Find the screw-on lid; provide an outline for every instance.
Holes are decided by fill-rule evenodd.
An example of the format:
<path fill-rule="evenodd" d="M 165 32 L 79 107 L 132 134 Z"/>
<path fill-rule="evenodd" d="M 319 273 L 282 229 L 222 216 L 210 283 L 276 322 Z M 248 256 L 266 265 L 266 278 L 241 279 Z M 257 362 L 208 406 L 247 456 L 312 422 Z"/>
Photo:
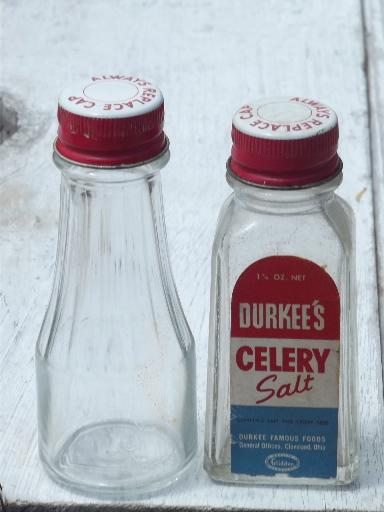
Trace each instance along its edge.
<path fill-rule="evenodd" d="M 164 103 L 161 91 L 148 81 L 130 75 L 98 75 L 81 84 L 76 84 L 65 89 L 59 98 L 58 111 L 59 128 L 55 146 L 56 151 L 65 159 L 84 165 L 99 166 L 121 166 L 145 162 L 161 154 L 167 147 L 168 141 L 163 131 L 164 113 Z"/>
<path fill-rule="evenodd" d="M 335 112 L 327 106 L 317 101 L 297 97 L 265 99 L 242 107 L 233 116 L 232 137 L 233 143 L 231 157 L 228 163 L 230 171 L 244 181 L 260 185 L 274 187 L 307 186 L 327 179 L 341 172 L 342 163 L 337 153 L 338 133 L 338 121 Z"/>

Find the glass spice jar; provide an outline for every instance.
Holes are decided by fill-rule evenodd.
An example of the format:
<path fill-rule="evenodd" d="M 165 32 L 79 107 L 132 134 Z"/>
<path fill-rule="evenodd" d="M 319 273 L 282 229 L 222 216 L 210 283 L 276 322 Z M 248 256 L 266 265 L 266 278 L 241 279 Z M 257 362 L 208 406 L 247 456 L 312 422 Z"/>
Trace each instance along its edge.
<path fill-rule="evenodd" d="M 342 180 L 342 163 L 337 153 L 338 123 L 336 114 L 324 104 L 305 98 L 294 97 L 268 99 L 244 106 L 234 115 L 232 132 L 233 148 L 227 167 L 227 180 L 234 191 L 221 209 L 213 249 L 205 454 L 205 468 L 213 479 L 224 482 L 251 484 L 346 484 L 356 479 L 358 467 L 357 440 L 355 270 L 355 232 L 353 210 L 334 192 Z"/>
<path fill-rule="evenodd" d="M 151 494 L 169 486 L 188 473 L 194 465 L 197 445 L 195 390 L 195 355 L 194 342 L 179 301 L 171 272 L 167 248 L 159 170 L 169 161 L 168 140 L 163 131 L 164 110 L 163 97 L 159 89 L 145 80 L 128 75 L 102 75 L 66 89 L 60 97 L 58 110 L 59 130 L 54 146 L 54 162 L 62 173 L 59 235 L 53 291 L 36 348 L 36 365 L 38 393 L 39 449 L 44 466 L 55 480 L 81 492 L 110 497 L 134 497 Z"/>

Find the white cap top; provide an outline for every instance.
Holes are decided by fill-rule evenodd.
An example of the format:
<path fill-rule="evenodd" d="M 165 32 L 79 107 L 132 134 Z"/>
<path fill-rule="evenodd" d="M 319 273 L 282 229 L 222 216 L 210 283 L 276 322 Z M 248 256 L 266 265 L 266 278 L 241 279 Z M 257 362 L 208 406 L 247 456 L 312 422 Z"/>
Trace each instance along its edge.
<path fill-rule="evenodd" d="M 278 97 L 254 102 L 251 104 L 245 105 L 236 112 L 233 118 L 233 125 L 238 131 L 247 135 L 259 138 L 277 140 L 283 140 L 302 139 L 312 137 L 326 132 L 337 126 L 337 117 L 335 112 L 327 106 L 317 101 L 305 98 L 293 97 Z"/>
<path fill-rule="evenodd" d="M 61 94 L 59 98 L 59 106 L 67 111 L 84 117 L 97 118 L 121 118 L 134 117 L 142 115 L 157 109 L 163 104 L 163 97 L 161 91 L 149 82 L 134 76 L 120 75 L 102 75 L 91 77 L 87 82 L 75 84 L 65 89 Z"/>

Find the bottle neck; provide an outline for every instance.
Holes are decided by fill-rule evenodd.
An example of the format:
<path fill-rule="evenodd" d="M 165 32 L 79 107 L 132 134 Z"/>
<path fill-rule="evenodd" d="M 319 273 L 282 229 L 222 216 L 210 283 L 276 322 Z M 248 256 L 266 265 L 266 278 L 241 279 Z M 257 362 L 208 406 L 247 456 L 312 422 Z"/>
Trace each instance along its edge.
<path fill-rule="evenodd" d="M 57 153 L 53 152 L 53 160 L 56 166 L 61 172 L 64 180 L 75 186 L 86 188 L 117 184 L 119 186 L 140 180 L 147 180 L 158 173 L 168 162 L 170 157 L 169 149 L 158 157 L 142 164 L 138 164 L 122 167 L 99 167 L 79 165 L 66 160 Z"/>
<path fill-rule="evenodd" d="M 271 188 L 259 186 L 244 182 L 227 172 L 227 181 L 234 191 L 235 198 L 244 208 L 274 213 L 277 214 L 305 212 L 323 208 L 325 204 L 333 199 L 335 189 L 342 183 L 342 173 L 340 173 L 332 179 L 309 187 L 293 188 Z"/>

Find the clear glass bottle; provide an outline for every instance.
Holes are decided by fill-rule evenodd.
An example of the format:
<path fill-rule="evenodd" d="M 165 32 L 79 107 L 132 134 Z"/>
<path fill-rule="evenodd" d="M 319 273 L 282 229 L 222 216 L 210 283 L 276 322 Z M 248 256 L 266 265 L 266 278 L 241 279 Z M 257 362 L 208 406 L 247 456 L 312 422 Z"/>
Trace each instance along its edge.
<path fill-rule="evenodd" d="M 64 91 L 59 100 L 59 135 L 55 144 L 54 161 L 62 174 L 59 237 L 53 290 L 36 349 L 36 364 L 38 392 L 39 449 L 44 466 L 55 480 L 81 492 L 119 498 L 147 495 L 168 487 L 187 474 L 194 466 L 197 444 L 195 390 L 195 358 L 194 341 L 183 313 L 174 284 L 168 257 L 159 171 L 169 160 L 168 142 L 163 131 L 163 99 L 160 91 L 146 81 L 133 77 L 109 76 L 93 77 L 88 85 Z"/>
<path fill-rule="evenodd" d="M 205 468 L 213 479 L 224 482 L 244 484 L 312 484 L 316 485 L 347 484 L 356 479 L 358 467 L 357 440 L 355 269 L 354 217 L 351 208 L 333 192 L 342 180 L 342 165 L 337 153 L 338 125 L 335 113 L 323 104 L 303 98 L 275 98 L 242 107 L 234 116 L 232 157 L 228 162 L 227 179 L 234 192 L 222 207 L 213 246 L 205 452 Z"/>

